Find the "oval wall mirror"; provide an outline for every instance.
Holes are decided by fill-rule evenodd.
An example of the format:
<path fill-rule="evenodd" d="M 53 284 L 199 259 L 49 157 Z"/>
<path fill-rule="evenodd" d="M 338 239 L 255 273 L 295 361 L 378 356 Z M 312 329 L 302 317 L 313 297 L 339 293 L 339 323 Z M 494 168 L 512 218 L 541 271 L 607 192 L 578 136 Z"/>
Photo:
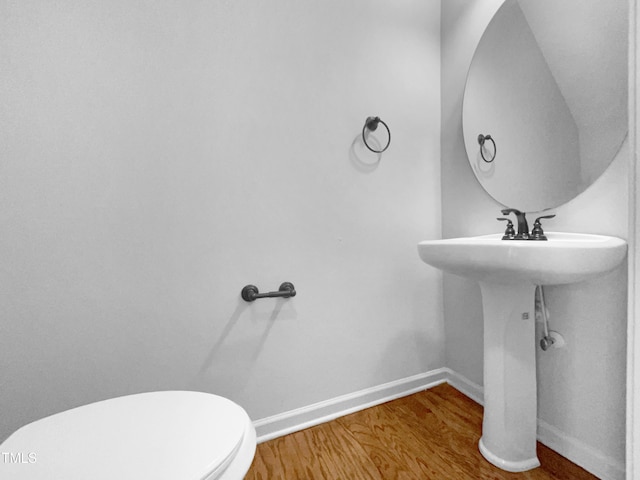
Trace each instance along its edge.
<path fill-rule="evenodd" d="M 604 171 L 618 152 L 627 134 L 627 84 L 628 6 L 626 0 L 505 0 L 487 27 L 473 57 L 466 83 L 463 105 L 463 127 L 465 147 L 474 173 L 485 190 L 502 205 L 526 211 L 540 211 L 558 206 L 570 200 L 590 186 Z M 481 145 L 479 135 L 492 137 Z"/>

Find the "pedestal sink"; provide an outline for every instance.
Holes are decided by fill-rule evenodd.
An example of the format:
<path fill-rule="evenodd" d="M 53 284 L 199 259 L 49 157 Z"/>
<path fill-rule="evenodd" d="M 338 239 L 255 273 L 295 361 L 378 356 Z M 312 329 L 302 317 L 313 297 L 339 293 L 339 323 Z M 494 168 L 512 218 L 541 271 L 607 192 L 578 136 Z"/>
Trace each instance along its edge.
<path fill-rule="evenodd" d="M 478 281 L 481 287 L 484 321 L 484 411 L 482 436 L 479 443 L 479 450 L 489 462 L 505 470 L 516 472 L 529 470 L 540 465 L 536 453 L 537 402 L 536 382 L 534 297 L 536 285 L 553 285 L 579 282 L 600 275 L 613 269 L 623 261 L 627 248 L 626 242 L 619 238 L 599 235 L 547 232 L 548 241 L 514 240 L 502 240 L 502 234 L 419 242 L 418 248 L 419 255 L 424 262 L 441 270 Z"/>

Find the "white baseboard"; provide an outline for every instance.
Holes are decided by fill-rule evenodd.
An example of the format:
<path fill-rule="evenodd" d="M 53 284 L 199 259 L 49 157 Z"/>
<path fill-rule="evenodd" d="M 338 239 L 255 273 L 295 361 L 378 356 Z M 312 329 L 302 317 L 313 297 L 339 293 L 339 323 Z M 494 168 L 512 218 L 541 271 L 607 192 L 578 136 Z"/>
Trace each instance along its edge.
<path fill-rule="evenodd" d="M 352 393 L 258 420 L 254 422 L 257 433 L 257 442 L 260 443 L 323 423 L 345 415 L 428 389 L 446 382 L 479 404 L 483 406 L 483 387 L 448 368 L 440 368 L 434 370 Z M 538 418 L 538 440 L 545 445 L 603 480 L 625 480 L 625 465 L 577 439 L 567 435 Z"/>
<path fill-rule="evenodd" d="M 447 382 L 459 391 L 479 404 L 484 406 L 484 398 L 483 387 L 471 381 L 465 377 L 450 369 L 446 368 L 447 374 Z"/>
<path fill-rule="evenodd" d="M 606 455 L 576 438 L 567 435 L 555 427 L 547 423 L 542 420 L 538 419 L 538 440 L 545 445 L 586 470 L 603 480 L 625 480 L 625 467 L 624 462 L 620 462 Z"/>
<path fill-rule="evenodd" d="M 448 370 L 442 368 L 348 394 L 255 421 L 254 425 L 257 432 L 257 439 L 259 443 L 320 424 L 348 414 L 352 413 L 427 389 L 445 382 L 448 376 Z"/>

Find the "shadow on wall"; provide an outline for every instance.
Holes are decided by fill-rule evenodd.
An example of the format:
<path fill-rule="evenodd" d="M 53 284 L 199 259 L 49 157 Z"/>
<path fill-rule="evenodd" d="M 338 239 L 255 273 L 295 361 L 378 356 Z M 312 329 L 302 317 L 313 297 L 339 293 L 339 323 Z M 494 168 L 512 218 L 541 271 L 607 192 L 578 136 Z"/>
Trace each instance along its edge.
<path fill-rule="evenodd" d="M 403 301 L 411 301 L 414 321 L 413 325 L 395 333 L 392 337 L 387 338 L 379 356 L 379 361 L 376 367 L 376 376 L 380 377 L 380 372 L 384 372 L 384 377 L 396 379 L 400 378 L 398 372 L 404 372 L 413 370 L 412 374 L 422 374 L 445 366 L 443 349 L 444 341 L 444 324 L 441 319 L 436 322 L 425 322 L 425 313 L 434 301 L 440 302 L 440 299 L 430 297 L 425 293 L 430 291 L 429 284 L 426 280 L 417 283 L 413 286 L 412 291 Z"/>
<path fill-rule="evenodd" d="M 259 337 L 243 335 L 241 342 L 228 342 L 232 333 L 237 326 L 241 317 L 252 314 L 251 304 L 239 299 L 237 305 L 215 343 L 204 360 L 197 374 L 190 383 L 192 388 L 201 388 L 203 383 L 209 383 L 212 378 L 216 379 L 215 384 L 222 387 L 217 393 L 225 396 L 224 385 L 235 391 L 246 383 L 251 374 L 252 370 L 262 351 L 273 327 L 280 314 L 286 299 L 277 299 L 264 328 Z M 234 364 L 233 374 L 227 372 L 224 365 Z M 215 368 L 220 366 L 224 368 Z"/>
<path fill-rule="evenodd" d="M 349 157 L 353 166 L 361 173 L 370 173 L 374 171 L 378 168 L 382 157 L 382 153 L 376 153 L 369 150 L 364 144 L 361 133 L 354 138 L 349 150 Z M 368 136 L 368 141 L 371 147 L 377 149 L 381 149 L 381 143 L 374 137 Z"/>
<path fill-rule="evenodd" d="M 380 377 L 382 372 L 383 377 L 397 379 L 399 371 L 407 370 L 407 363 L 411 362 L 415 364 L 415 374 L 425 373 L 441 366 L 440 353 L 441 348 L 438 344 L 438 339 L 430 338 L 427 334 L 413 330 L 406 330 L 399 333 L 388 341 L 383 352 L 381 351 L 380 360 L 375 370 L 376 374 L 374 379 Z M 416 352 L 409 359 L 406 352 Z"/>

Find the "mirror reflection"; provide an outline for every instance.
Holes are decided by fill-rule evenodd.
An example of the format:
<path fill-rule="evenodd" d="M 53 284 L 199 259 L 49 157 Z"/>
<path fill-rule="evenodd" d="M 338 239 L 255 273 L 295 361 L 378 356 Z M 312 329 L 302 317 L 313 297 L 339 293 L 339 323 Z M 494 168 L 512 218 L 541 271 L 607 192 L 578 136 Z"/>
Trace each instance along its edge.
<path fill-rule="evenodd" d="M 488 26 L 473 57 L 466 84 L 463 108 L 463 126 L 465 146 L 476 177 L 488 193 L 504 205 L 526 211 L 538 211 L 559 206 L 582 192 L 602 174 L 617 153 L 627 134 L 627 52 L 628 10 L 627 1 L 571 0 L 506 0 Z M 490 136 L 492 140 L 480 145 L 479 135 Z"/>

